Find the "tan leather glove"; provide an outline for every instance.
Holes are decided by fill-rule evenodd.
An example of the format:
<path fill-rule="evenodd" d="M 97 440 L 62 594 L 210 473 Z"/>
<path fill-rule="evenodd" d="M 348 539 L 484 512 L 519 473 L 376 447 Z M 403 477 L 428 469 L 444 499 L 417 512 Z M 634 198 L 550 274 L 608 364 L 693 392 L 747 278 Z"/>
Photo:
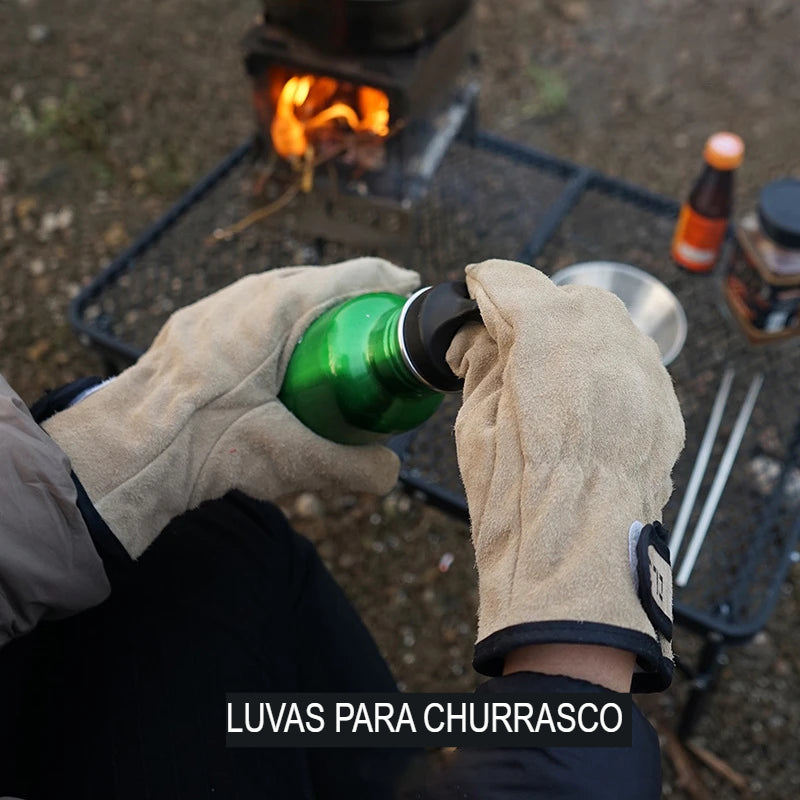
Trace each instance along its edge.
<path fill-rule="evenodd" d="M 471 325 L 456 336 L 447 356 L 452 369 L 465 379 L 464 400 L 455 425 L 458 458 L 470 511 L 480 590 L 479 627 L 474 666 L 486 674 L 499 674 L 508 651 L 527 644 L 562 642 L 606 645 L 637 653 L 639 666 L 651 674 L 636 674 L 633 690 L 658 689 L 671 679 L 671 571 L 659 527 L 635 525 L 657 520 L 671 492 L 670 472 L 684 444 L 684 426 L 677 399 L 654 342 L 636 329 L 620 299 L 603 290 L 580 286 L 556 287 L 546 276 L 527 265 L 495 260 L 467 267 L 468 290 L 478 303 L 484 325 Z"/>
<path fill-rule="evenodd" d="M 43 426 L 70 458 L 75 472 L 104 520 L 133 557 L 138 557 L 175 515 L 236 488 L 260 499 L 273 499 L 295 490 L 326 488 L 387 492 L 396 481 L 399 465 L 396 455 L 382 446 L 351 447 L 333 443 L 312 433 L 277 400 L 287 363 L 303 331 L 326 309 L 363 292 L 384 291 L 407 294 L 420 283 L 417 274 L 376 258 L 362 258 L 327 267 L 286 268 L 249 276 L 172 315 L 149 349 L 135 365 L 74 406 L 50 418 Z"/>

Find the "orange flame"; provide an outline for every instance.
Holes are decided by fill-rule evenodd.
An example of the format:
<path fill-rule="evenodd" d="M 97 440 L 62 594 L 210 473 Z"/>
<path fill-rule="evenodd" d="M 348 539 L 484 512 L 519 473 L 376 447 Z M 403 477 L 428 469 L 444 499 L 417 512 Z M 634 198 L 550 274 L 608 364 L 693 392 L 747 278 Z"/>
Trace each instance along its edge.
<path fill-rule="evenodd" d="M 389 132 L 389 99 L 385 93 L 373 87 L 362 86 L 352 91 L 354 105 L 347 103 L 347 93 L 341 91 L 342 85 L 333 78 L 304 75 L 289 78 L 281 89 L 274 111 L 271 127 L 271 138 L 276 151 L 283 157 L 301 157 L 307 152 L 313 133 L 324 129 L 335 129 L 342 122 L 355 132 L 369 131 L 379 137 L 386 137 Z"/>

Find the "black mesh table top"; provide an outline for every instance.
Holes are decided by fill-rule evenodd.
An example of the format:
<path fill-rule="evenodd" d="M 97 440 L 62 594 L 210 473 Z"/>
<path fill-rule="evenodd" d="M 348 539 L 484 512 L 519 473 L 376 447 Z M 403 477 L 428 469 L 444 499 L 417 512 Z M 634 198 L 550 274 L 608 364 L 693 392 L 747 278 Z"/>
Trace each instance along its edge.
<path fill-rule="evenodd" d="M 675 491 L 664 513 L 665 526 L 673 527 L 724 371 L 735 370 L 732 387 L 680 554 L 684 554 L 753 375 L 763 374 L 765 379 L 732 469 L 689 581 L 675 592 L 675 619 L 701 632 L 715 631 L 728 640 L 744 640 L 762 628 L 776 602 L 798 538 L 800 497 L 799 341 L 751 348 L 726 309 L 717 276 L 688 274 L 670 262 L 669 246 L 678 206 L 673 201 L 574 164 L 484 133 L 473 142 L 457 142 L 448 152 L 426 196 L 413 211 L 409 237 L 381 237 L 386 220 L 375 218 L 375 234 L 369 247 L 304 234 L 297 207 L 290 204 L 266 223 L 255 225 L 229 241 L 206 244 L 211 233 L 244 217 L 258 205 L 250 196 L 254 168 L 249 142 L 234 152 L 86 288 L 72 304 L 72 321 L 81 336 L 102 350 L 117 367 L 131 362 L 146 348 L 171 312 L 251 272 L 294 264 L 331 263 L 357 255 L 376 254 L 414 268 L 430 283 L 459 276 L 466 264 L 492 257 L 517 259 L 536 266 L 548 274 L 573 263 L 595 260 L 619 261 L 642 268 L 662 280 L 682 302 L 688 321 L 688 337 L 682 352 L 669 367 L 686 421 L 688 442 L 674 472 Z M 458 472 L 452 430 L 460 399 L 450 395 L 432 420 L 397 443 L 403 452 L 403 480 L 433 503 L 466 519 L 466 505 Z M 353 209 L 354 223 L 370 225 L 362 210 Z"/>

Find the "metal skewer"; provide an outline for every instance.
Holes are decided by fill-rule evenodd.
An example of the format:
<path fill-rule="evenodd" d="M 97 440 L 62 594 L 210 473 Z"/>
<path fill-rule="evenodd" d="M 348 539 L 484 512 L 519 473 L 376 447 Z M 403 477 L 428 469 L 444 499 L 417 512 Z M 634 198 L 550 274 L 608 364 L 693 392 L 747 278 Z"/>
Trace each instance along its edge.
<path fill-rule="evenodd" d="M 688 581 L 710 525 L 742 441 L 748 423 L 764 380 L 764 375 L 760 373 L 753 378 L 736 420 L 699 519 L 675 582 L 677 586 L 684 587 Z"/>
<path fill-rule="evenodd" d="M 672 564 L 676 564 L 678 555 L 684 536 L 710 457 L 730 391 L 734 374 L 733 368 L 727 368 L 724 373 L 714 401 L 707 425 L 673 530 L 669 543 Z"/>

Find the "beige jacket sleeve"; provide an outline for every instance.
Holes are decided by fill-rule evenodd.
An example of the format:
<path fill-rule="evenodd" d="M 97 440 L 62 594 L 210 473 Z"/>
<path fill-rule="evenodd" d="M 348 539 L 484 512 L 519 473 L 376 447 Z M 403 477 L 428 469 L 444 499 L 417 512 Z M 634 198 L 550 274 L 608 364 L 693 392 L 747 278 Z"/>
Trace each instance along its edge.
<path fill-rule="evenodd" d="M 108 596 L 110 587 L 104 568 L 76 502 L 76 489 L 72 480 L 69 459 L 33 419 L 21 399 L 0 375 L 0 646 L 31 629 L 42 619 L 63 617 L 98 604 Z"/>

